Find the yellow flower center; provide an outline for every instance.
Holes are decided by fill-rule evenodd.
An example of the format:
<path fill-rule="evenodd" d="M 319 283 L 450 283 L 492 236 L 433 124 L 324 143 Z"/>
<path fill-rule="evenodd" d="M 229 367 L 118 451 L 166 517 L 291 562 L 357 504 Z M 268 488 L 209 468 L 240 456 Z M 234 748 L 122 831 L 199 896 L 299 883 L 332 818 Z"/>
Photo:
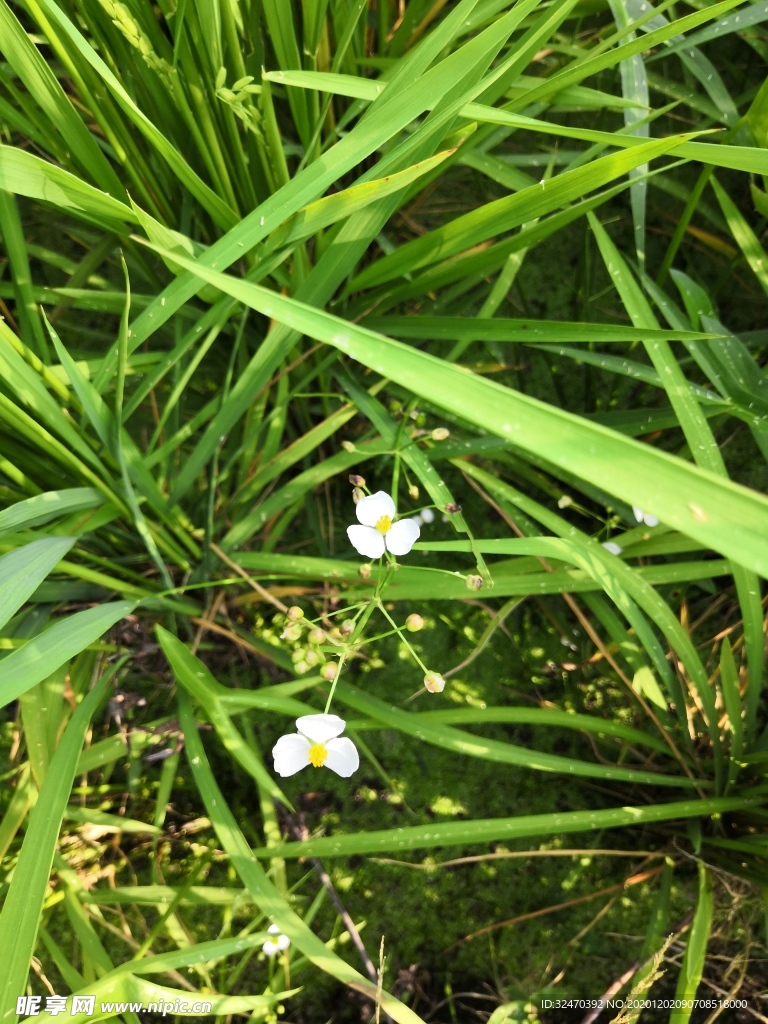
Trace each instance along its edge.
<path fill-rule="evenodd" d="M 322 744 L 313 744 L 308 751 L 309 762 L 316 768 L 323 766 L 327 760 L 328 754 L 326 747 Z"/>
<path fill-rule="evenodd" d="M 380 517 L 375 526 L 376 530 L 385 535 L 392 527 L 392 521 L 390 517 L 386 515 Z"/>

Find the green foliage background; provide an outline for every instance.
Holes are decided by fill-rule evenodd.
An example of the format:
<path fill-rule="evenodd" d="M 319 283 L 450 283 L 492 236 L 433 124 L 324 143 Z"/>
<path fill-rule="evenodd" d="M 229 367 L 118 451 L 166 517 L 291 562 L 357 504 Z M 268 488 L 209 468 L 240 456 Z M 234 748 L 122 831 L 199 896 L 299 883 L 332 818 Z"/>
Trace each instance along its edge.
<path fill-rule="evenodd" d="M 620 992 L 680 999 L 683 1009 L 626 1014 L 628 1021 L 714 1022 L 718 1007 L 685 1008 L 692 999 L 743 998 L 754 1009 L 764 984 L 766 852 L 765 592 L 768 569 L 768 384 L 766 377 L 767 4 L 568 0 L 159 0 L 0 0 L 0 629 L 1 633 L 0 1018 L 15 1021 L 19 995 L 80 993 L 145 1003 L 199 993 L 218 1015 L 294 1021 L 572 1021 L 545 1000 Z M 323 711 L 329 695 L 363 756 L 352 780 L 305 771 L 278 784 L 269 751 L 298 715 Z M 436 510 L 403 564 L 367 573 L 344 535 L 354 516 L 350 476 L 394 495 L 400 515 Z M 289 952 L 271 960 L 260 951 L 273 922 L 292 940 Z M 422 688 L 425 667 L 448 678 L 441 695 Z M 295 640 L 283 637 L 289 605 L 304 612 Z M 408 614 L 424 617 L 422 631 L 403 630 Z M 310 645 L 307 621 L 325 632 Z"/>

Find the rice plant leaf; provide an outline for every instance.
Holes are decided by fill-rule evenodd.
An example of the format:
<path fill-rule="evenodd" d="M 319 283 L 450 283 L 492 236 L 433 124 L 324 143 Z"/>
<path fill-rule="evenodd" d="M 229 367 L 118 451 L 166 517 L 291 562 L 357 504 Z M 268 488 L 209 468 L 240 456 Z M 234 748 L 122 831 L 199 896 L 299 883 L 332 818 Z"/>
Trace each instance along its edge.
<path fill-rule="evenodd" d="M 742 703 L 738 673 L 729 640 L 725 637 L 722 644 L 720 662 L 720 683 L 727 716 L 730 734 L 729 782 L 733 778 L 737 767 L 736 763 L 741 759 L 744 728 L 742 717 Z"/>
<path fill-rule="evenodd" d="M 353 467 L 368 458 L 387 453 L 390 449 L 388 441 L 371 441 L 352 452 L 341 451 L 299 474 L 258 504 L 235 523 L 222 540 L 224 550 L 231 551 L 243 544 L 276 515 L 319 486 L 326 480 Z"/>
<path fill-rule="evenodd" d="M 143 112 L 105 62 L 83 36 L 76 26 L 52 0 L 39 0 L 39 4 L 57 27 L 62 39 L 68 40 L 80 57 L 90 65 L 112 94 L 117 102 L 139 131 L 144 135 L 155 151 L 170 167 L 179 180 L 207 211 L 218 225 L 226 230 L 234 226 L 237 221 L 236 213 L 198 176 L 189 163 Z"/>
<path fill-rule="evenodd" d="M 62 409 L 48 391 L 40 378 L 21 356 L 12 341 L 12 332 L 4 321 L 0 319 L 0 373 L 7 384 L 24 404 L 34 415 L 35 420 L 45 425 L 62 439 L 68 448 L 83 461 L 106 477 L 106 471 L 87 443 L 64 415 Z"/>
<path fill-rule="evenodd" d="M 476 736 L 434 720 L 425 722 L 423 715 L 415 715 L 389 705 L 341 681 L 336 686 L 335 694 L 340 701 L 398 731 L 445 750 L 507 764 L 514 764 L 533 770 L 628 782 L 644 782 L 648 784 L 689 788 L 697 783 L 686 777 L 665 775 L 621 767 L 613 767 L 581 761 L 575 758 L 543 753 L 534 750 Z"/>
<path fill-rule="evenodd" d="M 38 526 L 74 512 L 98 508 L 104 504 L 104 498 L 95 488 L 85 487 L 45 492 L 17 502 L 0 511 L 0 535 Z"/>
<path fill-rule="evenodd" d="M 273 858 L 277 853 L 286 860 L 307 857 L 325 858 L 433 848 L 506 841 L 537 836 L 641 825 L 651 822 L 706 818 L 712 815 L 759 805 L 763 798 L 758 794 L 740 796 L 585 811 L 575 811 L 491 819 L 434 823 L 346 835 L 341 834 L 300 842 L 290 842 L 278 848 L 261 848 L 253 851 L 254 856 L 263 859 Z"/>
<path fill-rule="evenodd" d="M 124 224 L 137 222 L 137 217 L 128 205 L 101 191 L 75 175 L 26 151 L 0 143 L 0 188 L 12 193 L 43 201 L 67 212 L 87 214 L 88 218 L 102 224 L 115 233 L 127 233 Z"/>
<path fill-rule="evenodd" d="M 623 97 L 634 105 L 624 108 L 624 124 L 635 137 L 650 138 L 650 126 L 645 117 L 644 109 L 650 107 L 648 82 L 643 55 L 635 53 L 621 61 L 619 65 Z M 645 264 L 645 225 L 648 182 L 646 177 L 647 167 L 641 167 L 629 171 L 629 178 L 640 178 L 630 187 L 630 196 L 635 244 L 638 261 L 642 268 Z M 625 30 L 630 29 L 632 20 L 628 0 L 610 0 L 610 6 L 617 29 Z M 636 39 L 635 32 L 629 31 L 627 36 L 629 40 Z"/>
<path fill-rule="evenodd" d="M 66 807 L 87 728 L 104 695 L 108 679 L 105 675 L 86 696 L 74 713 L 51 760 L 50 768 L 31 817 L 0 917 L 0 961 L 4 965 L 0 980 L 0 1019 L 16 1021 L 16 997 L 25 991 L 31 958 L 34 952 L 38 928 L 60 826 Z"/>
<path fill-rule="evenodd" d="M 742 6 L 739 11 L 722 18 L 713 24 L 677 41 L 666 50 L 667 53 L 693 46 L 698 46 L 713 39 L 719 39 L 731 33 L 743 30 L 764 22 L 768 19 L 768 2 L 761 0 L 759 2 Z"/>
<path fill-rule="evenodd" d="M 464 725 L 493 723 L 542 725 L 548 727 L 576 729 L 621 738 L 630 743 L 648 746 L 662 753 L 668 753 L 668 747 L 658 737 L 618 722 L 589 715 L 549 708 L 510 706 L 511 707 L 462 708 L 412 713 L 414 721 L 452 725 Z M 369 718 L 348 722 L 349 728 L 357 731 L 386 728 L 385 719 Z M 234 702 L 240 700 L 238 696 L 230 699 Z"/>
<path fill-rule="evenodd" d="M 591 76 L 616 65 L 619 61 L 627 59 L 636 53 L 645 52 L 677 35 L 682 35 L 704 23 L 711 21 L 739 4 L 740 0 L 723 0 L 704 9 L 678 19 L 608 51 L 590 56 L 588 52 L 557 73 L 547 77 L 546 81 L 525 95 L 525 103 L 532 103 L 567 85 L 578 83 Z M 662 53 L 667 54 L 670 48 L 665 48 Z"/>
<path fill-rule="evenodd" d="M 394 316 L 384 317 L 366 317 L 361 323 L 373 331 L 382 331 L 395 338 L 409 338 L 459 341 L 467 339 L 499 342 L 574 343 L 634 343 L 644 340 L 708 340 L 712 335 L 700 332 L 640 328 L 633 326 L 518 319 L 495 318 L 484 320 L 466 317 L 412 316 Z"/>
<path fill-rule="evenodd" d="M 97 825 L 106 831 L 117 832 L 121 831 L 130 834 L 160 834 L 161 830 L 155 826 L 138 820 L 107 813 L 94 808 L 80 807 L 73 805 L 68 805 L 64 811 L 63 817 L 68 820 L 83 824 Z"/>
<path fill-rule="evenodd" d="M 693 1011 L 697 991 L 703 974 L 713 915 L 713 883 L 710 871 L 703 863 L 699 862 L 699 882 L 697 903 L 675 994 L 676 1005 L 681 1008 L 675 1010 L 676 1023 L 687 1024 Z"/>
<path fill-rule="evenodd" d="M 9 552 L 0 557 L 0 628 L 2 628 L 21 606 L 28 600 L 40 584 L 73 546 L 75 539 L 63 537 L 37 540 Z"/>
<path fill-rule="evenodd" d="M 455 82 L 462 67 L 472 66 L 465 44 L 432 68 L 428 67 L 461 28 L 467 15 L 477 5 L 477 0 L 461 0 L 411 56 L 399 79 L 394 79 L 389 90 L 373 104 L 365 117 L 345 136 L 324 154 L 322 160 L 305 168 L 210 248 L 201 259 L 207 266 L 225 268 L 243 256 L 289 217 L 321 195 L 330 186 L 396 135 L 440 98 Z M 134 322 L 131 331 L 131 352 L 199 290 L 199 279 L 191 274 L 174 281 Z M 476 48 L 492 41 L 503 45 L 505 26 L 494 25 L 471 42 Z"/>
<path fill-rule="evenodd" d="M 233 724 L 220 699 L 222 689 L 205 665 L 189 649 L 170 633 L 158 624 L 156 631 L 159 642 L 179 684 L 183 686 L 202 707 L 227 751 L 254 779 L 274 799 L 281 801 L 286 807 L 293 809 L 292 804 L 266 770 L 261 760 L 244 740 Z"/>
<path fill-rule="evenodd" d="M 6 257 L 9 265 L 16 295 L 16 309 L 22 336 L 26 339 L 29 349 L 45 362 L 49 362 L 49 353 L 46 339 L 43 331 L 39 312 L 34 299 L 27 246 L 15 196 L 4 190 L 0 190 L 0 224 Z"/>
<path fill-rule="evenodd" d="M 15 788 L 11 797 L 6 806 L 0 825 L 0 859 L 4 858 L 16 834 L 23 824 L 31 807 L 37 798 L 38 790 L 32 778 L 29 762 L 23 766 L 18 775 Z"/>
<path fill-rule="evenodd" d="M 5 0 L 0 0 L 0 49 L 12 68 L 48 117 L 50 125 L 61 134 L 66 149 L 72 153 L 81 170 L 90 177 L 105 191 L 116 197 L 124 197 L 124 190 L 116 174 L 64 91 L 50 65 L 42 56 L 13 13 Z"/>
<path fill-rule="evenodd" d="M 342 983 L 375 1000 L 377 988 L 329 949 L 325 945 L 293 910 L 264 872 L 238 826 L 214 777 L 199 735 L 188 697 L 183 691 L 179 695 L 180 716 L 191 773 L 203 801 L 220 843 L 229 856 L 232 864 L 262 913 L 274 920 L 297 948 L 312 962 Z M 384 991 L 381 1000 L 382 1008 L 399 1024 L 423 1024 L 421 1018 L 397 999 Z M 268 847 L 268 859 L 274 859 L 275 847 Z"/>
<path fill-rule="evenodd" d="M 630 170 L 672 151 L 689 137 L 678 136 L 666 139 L 640 143 L 627 150 L 605 156 L 583 167 L 568 171 L 509 196 L 496 200 L 460 217 L 421 237 L 406 243 L 389 255 L 381 258 L 357 275 L 349 285 L 349 290 L 354 291 L 385 283 L 403 275 L 466 250 L 499 234 L 544 215 L 622 176 Z"/>
<path fill-rule="evenodd" d="M 279 246 L 290 245 L 309 237 L 321 230 L 365 208 L 378 200 L 401 191 L 440 165 L 451 155 L 452 151 L 443 151 L 410 167 L 382 178 L 364 182 L 328 196 L 304 207 L 271 236 L 265 248 L 266 253 Z"/>
<path fill-rule="evenodd" d="M 0 707 L 5 706 L 33 686 L 53 673 L 56 669 L 97 639 L 107 630 L 131 612 L 136 602 L 118 601 L 87 609 L 61 619 L 9 655 L 3 662 L 3 681 L 0 685 Z"/>
<path fill-rule="evenodd" d="M 461 392 L 463 418 L 603 488 L 606 492 L 656 514 L 661 521 L 762 575 L 768 575 L 768 498 L 669 455 L 535 399 L 469 373 L 453 365 L 297 301 L 184 260 L 186 267 L 240 301 L 300 332 L 331 345 L 442 408 L 451 406 L 450 396 Z"/>
<path fill-rule="evenodd" d="M 714 176 L 709 179 L 729 228 L 732 234 L 764 292 L 768 295 L 768 256 L 756 235 L 731 198 Z"/>

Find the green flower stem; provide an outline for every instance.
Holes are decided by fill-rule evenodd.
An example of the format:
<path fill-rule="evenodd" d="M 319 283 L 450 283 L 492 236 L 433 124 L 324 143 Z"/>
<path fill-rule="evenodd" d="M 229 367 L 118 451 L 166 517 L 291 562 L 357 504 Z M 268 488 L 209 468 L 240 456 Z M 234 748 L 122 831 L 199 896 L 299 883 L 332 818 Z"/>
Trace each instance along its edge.
<path fill-rule="evenodd" d="M 425 674 L 429 671 L 416 653 L 414 649 L 407 639 L 404 634 L 387 612 L 381 600 L 379 600 L 379 607 L 381 611 L 393 627 L 393 631 L 397 633 L 406 646 L 413 658 Z"/>

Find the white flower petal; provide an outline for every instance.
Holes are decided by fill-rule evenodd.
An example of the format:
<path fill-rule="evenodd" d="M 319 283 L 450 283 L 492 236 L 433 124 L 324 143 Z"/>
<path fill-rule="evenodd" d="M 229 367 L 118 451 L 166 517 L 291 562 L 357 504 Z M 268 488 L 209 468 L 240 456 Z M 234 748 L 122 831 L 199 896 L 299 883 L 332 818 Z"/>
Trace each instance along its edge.
<path fill-rule="evenodd" d="M 648 513 L 644 513 L 644 521 L 647 526 L 652 527 L 658 526 L 659 522 L 658 518 Z"/>
<path fill-rule="evenodd" d="M 286 949 L 291 945 L 291 941 L 287 935 L 281 934 L 277 940 L 277 944 L 280 951 L 284 951 Z"/>
<path fill-rule="evenodd" d="M 331 714 L 317 714 L 299 717 L 296 721 L 297 728 L 302 736 L 314 743 L 327 745 L 328 741 L 341 735 L 345 728 L 346 722 L 338 716 Z"/>
<path fill-rule="evenodd" d="M 326 745 L 328 755 L 325 766 L 344 778 L 351 776 L 359 766 L 359 757 L 356 747 L 348 737 L 342 737 L 329 741 Z"/>
<path fill-rule="evenodd" d="M 273 924 L 269 926 L 267 930 L 269 934 L 277 935 L 281 934 L 280 928 L 277 924 Z"/>
<path fill-rule="evenodd" d="M 426 524 L 431 524 L 434 520 L 435 517 L 433 509 L 429 508 L 426 508 L 421 511 L 420 515 L 422 520 Z"/>
<path fill-rule="evenodd" d="M 410 520 L 418 526 L 420 527 L 423 522 L 422 515 L 418 514 L 409 518 Z"/>
<path fill-rule="evenodd" d="M 352 525 L 347 528 L 347 533 L 350 542 L 357 552 L 367 558 L 379 558 L 384 554 L 385 548 L 384 536 L 380 532 L 369 526 Z"/>
<path fill-rule="evenodd" d="M 394 519 L 396 513 L 394 501 L 390 495 L 383 491 L 379 491 L 360 500 L 356 506 L 356 513 L 358 521 L 365 526 L 372 527 L 384 516 Z"/>
<path fill-rule="evenodd" d="M 288 777 L 293 775 L 309 764 L 308 752 L 311 745 L 310 740 L 303 736 L 294 733 L 280 737 L 272 750 L 274 761 L 275 771 L 282 777 Z"/>
<path fill-rule="evenodd" d="M 614 542 L 610 541 L 602 542 L 602 546 L 611 553 L 616 556 L 620 556 L 622 552 L 621 546 Z"/>
<path fill-rule="evenodd" d="M 644 516 L 643 510 L 637 506 L 632 506 L 632 510 L 636 521 L 640 523 L 643 522 Z"/>
<path fill-rule="evenodd" d="M 262 946 L 262 951 L 268 956 L 273 956 L 279 952 L 279 947 L 277 942 L 270 940 L 266 940 Z"/>
<path fill-rule="evenodd" d="M 394 524 L 385 537 L 386 548 L 394 555 L 401 556 L 409 553 L 414 543 L 418 540 L 420 533 L 420 527 L 411 519 L 403 519 Z"/>

